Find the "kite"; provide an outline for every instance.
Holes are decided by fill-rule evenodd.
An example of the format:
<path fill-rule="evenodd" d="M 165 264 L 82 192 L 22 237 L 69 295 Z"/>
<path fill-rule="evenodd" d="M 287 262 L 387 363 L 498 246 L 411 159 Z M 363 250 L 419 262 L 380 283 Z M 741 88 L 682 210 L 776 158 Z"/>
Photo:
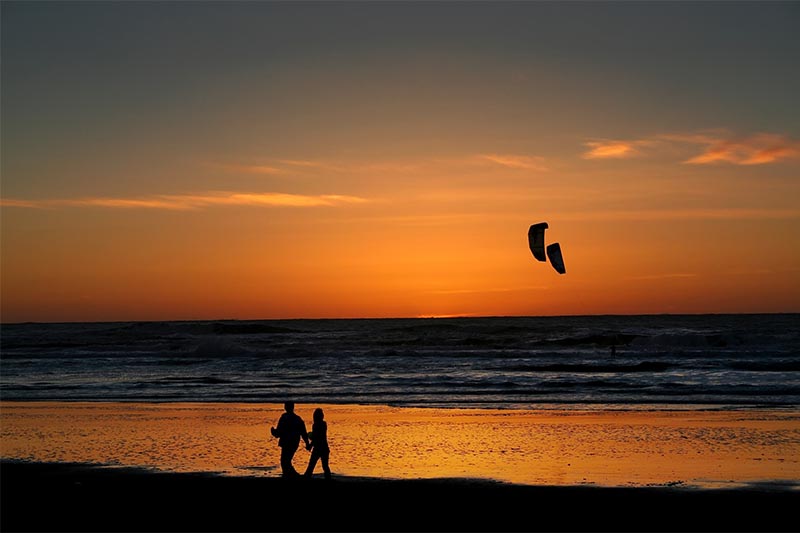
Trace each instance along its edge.
<path fill-rule="evenodd" d="M 530 250 L 533 255 L 538 261 L 545 262 L 549 260 L 554 269 L 560 274 L 565 274 L 566 270 L 560 245 L 559 243 L 554 243 L 545 247 L 545 231 L 550 226 L 545 222 L 540 222 L 530 226 L 528 232 L 528 242 Z"/>
<path fill-rule="evenodd" d="M 559 243 L 554 243 L 547 246 L 546 250 L 547 256 L 551 264 L 556 271 L 560 274 L 565 274 L 566 272 L 561 250 Z"/>
<path fill-rule="evenodd" d="M 545 262 L 546 260 L 544 243 L 545 239 L 544 234 L 549 225 L 545 222 L 530 225 L 528 232 L 528 240 L 530 249 L 534 257 L 541 262 Z"/>

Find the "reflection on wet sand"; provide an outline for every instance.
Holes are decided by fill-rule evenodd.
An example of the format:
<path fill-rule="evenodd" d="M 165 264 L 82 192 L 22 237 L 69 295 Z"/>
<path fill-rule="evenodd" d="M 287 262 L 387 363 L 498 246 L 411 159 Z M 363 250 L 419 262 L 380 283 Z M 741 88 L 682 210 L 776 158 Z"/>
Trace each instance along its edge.
<path fill-rule="evenodd" d="M 310 426 L 312 410 L 323 406 L 328 423 L 332 474 L 392 478 L 423 478 L 446 477 L 484 478 L 523 484 L 628 486 L 669 485 L 723 486 L 762 481 L 800 481 L 800 413 L 783 411 L 550 411 L 420 409 L 379 406 L 298 404 L 296 410 Z M 280 477 L 279 450 L 269 431 L 284 409 L 279 404 L 232 404 L 5 402 L 0 403 L 0 450 L 4 459 L 108 463 L 186 472 L 207 471 L 239 476 Z M 295 457 L 295 467 L 304 469 L 309 454 L 302 447 Z"/>

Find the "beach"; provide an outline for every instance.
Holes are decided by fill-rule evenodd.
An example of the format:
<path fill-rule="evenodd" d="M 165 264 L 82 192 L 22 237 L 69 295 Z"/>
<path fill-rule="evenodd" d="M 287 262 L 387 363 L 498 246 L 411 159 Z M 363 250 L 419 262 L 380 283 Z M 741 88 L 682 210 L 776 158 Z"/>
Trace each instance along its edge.
<path fill-rule="evenodd" d="M 318 477 L 311 480 L 289 481 L 281 479 L 160 473 L 128 468 L 104 468 L 68 464 L 2 463 L 2 531 L 647 531 L 796 531 L 800 494 L 774 487 L 702 490 L 670 487 L 610 488 L 579 486 L 529 486 L 465 479 L 394 480 L 335 476 L 330 482 Z"/>
<path fill-rule="evenodd" d="M 525 485 L 678 486 L 705 488 L 731 488 L 760 482 L 796 483 L 800 478 L 800 413 L 791 410 L 543 410 L 401 408 L 380 405 L 322 404 L 328 424 L 332 469 L 339 475 L 361 478 L 418 479 L 452 477 L 491 480 Z M 284 410 L 280 404 L 101 402 L 0 402 L 2 458 L 52 462 L 88 463 L 151 468 L 162 471 L 215 473 L 228 476 L 279 477 L 279 447 L 269 431 Z M 298 404 L 296 410 L 310 428 L 312 410 L 319 405 Z M 309 454 L 302 446 L 294 458 L 299 469 L 308 461 Z"/>
<path fill-rule="evenodd" d="M 312 480 L 288 481 L 280 477 L 278 446 L 267 432 L 283 410 L 278 404 L 249 404 L 69 402 L 2 402 L 2 531 L 710 531 L 797 531 L 796 509 L 800 501 L 800 414 L 792 410 L 686 411 L 615 410 L 611 411 L 550 411 L 418 409 L 355 405 L 323 405 L 330 430 L 332 481 L 324 480 L 319 466 Z M 295 456 L 296 468 L 303 469 L 309 455 L 302 447 Z M 302 404 L 296 410 L 310 424 L 312 406 Z"/>
<path fill-rule="evenodd" d="M 800 68 L 800 1 L 151 0 L 0 0 L 0 152 L 0 533 L 345 532 L 800 532 Z"/>

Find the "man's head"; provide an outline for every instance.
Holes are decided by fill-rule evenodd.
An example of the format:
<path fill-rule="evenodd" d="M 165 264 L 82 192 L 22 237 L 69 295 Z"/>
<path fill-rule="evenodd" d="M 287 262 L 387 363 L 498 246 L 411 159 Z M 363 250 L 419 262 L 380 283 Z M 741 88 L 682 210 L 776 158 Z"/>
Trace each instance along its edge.
<path fill-rule="evenodd" d="M 292 401 L 286 401 L 284 404 L 285 411 L 290 413 L 294 411 L 295 403 Z"/>

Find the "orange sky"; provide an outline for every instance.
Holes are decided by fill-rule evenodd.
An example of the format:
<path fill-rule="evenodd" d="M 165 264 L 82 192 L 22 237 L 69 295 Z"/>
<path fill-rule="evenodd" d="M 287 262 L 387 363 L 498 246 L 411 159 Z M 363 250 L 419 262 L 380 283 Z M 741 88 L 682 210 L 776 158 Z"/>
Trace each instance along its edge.
<path fill-rule="evenodd" d="M 258 2 L 224 10 L 221 4 L 49 4 L 3 3 L 2 177 L 0 310 L 2 322 L 32 321 L 654 313 L 800 312 L 800 133 L 795 96 L 800 80 L 785 67 L 799 48 L 790 33 L 797 6 L 713 6 L 721 17 L 739 21 L 736 34 L 704 26 L 706 10 L 676 5 L 605 5 L 598 29 L 588 23 L 590 6 L 518 3 L 494 11 L 490 4 L 340 4 L 296 6 Z M 561 243 L 567 270 L 565 276 L 534 260 L 527 246 L 527 227 L 548 221 L 546 240 Z M 682 21 L 686 43 L 668 47 L 676 19 Z M 550 26 L 561 24 L 574 39 L 566 44 Z M 515 22 L 524 11 L 542 31 Z M 740 59 L 736 65 L 718 61 L 723 50 Z M 169 17 L 193 22 L 170 28 Z M 637 19 L 649 30 L 628 28 Z"/>

